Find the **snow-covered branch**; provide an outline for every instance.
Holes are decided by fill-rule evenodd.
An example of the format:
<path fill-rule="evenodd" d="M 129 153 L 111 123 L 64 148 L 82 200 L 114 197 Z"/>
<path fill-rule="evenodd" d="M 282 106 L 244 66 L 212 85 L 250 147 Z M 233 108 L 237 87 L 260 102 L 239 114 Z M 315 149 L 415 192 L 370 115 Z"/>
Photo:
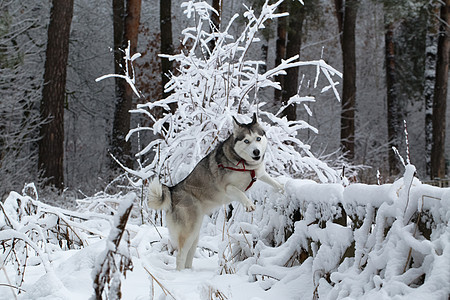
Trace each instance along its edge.
<path fill-rule="evenodd" d="M 153 130 L 153 134 L 162 137 L 143 148 L 137 155 L 143 155 L 153 151 L 155 153 L 153 161 L 144 168 L 149 174 L 137 176 L 145 178 L 156 174 L 162 176 L 166 181 L 177 182 L 203 157 L 230 133 L 232 115 L 258 112 L 271 144 L 265 160 L 268 168 L 274 174 L 301 173 L 306 170 L 315 171 L 321 181 L 335 181 L 339 180 L 336 172 L 318 159 L 312 154 L 309 146 L 297 138 L 301 130 L 311 130 L 317 133 L 316 129 L 303 120 L 290 122 L 264 109 L 264 103 L 259 103 L 257 93 L 263 88 L 271 87 L 279 88 L 279 84 L 273 81 L 274 76 L 285 73 L 288 68 L 312 66 L 317 68 L 315 88 L 319 77 L 323 75 L 328 83 L 321 91 L 332 90 L 337 100 L 341 100 L 335 86 L 339 83 L 334 79 L 342 77 L 342 73 L 330 66 L 322 60 L 303 62 L 298 60 L 298 55 L 284 60 L 273 69 L 260 74 L 258 66 L 263 63 L 250 58 L 250 49 L 259 42 L 258 31 L 264 27 L 264 22 L 285 16 L 285 12 L 275 13 L 282 0 L 270 5 L 267 0 L 259 14 L 249 7 L 243 15 L 248 22 L 236 39 L 229 33 L 229 29 L 238 16 L 233 16 L 223 32 L 209 31 L 208 13 L 216 13 L 207 3 L 190 1 L 184 4 L 186 15 L 190 17 L 197 13 L 197 25 L 184 30 L 184 45 L 189 40 L 192 47 L 187 53 L 163 56 L 177 62 L 179 75 L 172 75 L 166 87 L 166 91 L 171 93 L 167 98 L 138 106 L 132 113 L 141 113 L 151 118 L 154 123 L 152 127 L 132 129 L 126 138 L 142 130 Z M 155 107 L 165 108 L 167 113 L 161 120 L 154 120 L 150 110 Z M 315 98 L 296 95 L 288 103 L 313 102 Z M 170 103 L 177 103 L 177 110 L 172 113 L 167 110 Z M 213 37 L 216 41 L 213 49 L 208 49 L 208 43 Z"/>
<path fill-rule="evenodd" d="M 124 75 L 116 74 L 109 74 L 98 77 L 95 81 L 98 82 L 107 78 L 112 78 L 112 77 L 124 79 L 129 85 L 130 86 L 137 97 L 141 97 L 139 92 L 135 86 L 135 73 L 133 63 L 134 61 L 142 55 L 139 53 L 135 53 L 135 54 L 131 56 L 130 45 L 130 41 L 128 41 L 128 46 L 126 49 L 122 50 L 124 53 L 124 58 L 125 66 L 124 70 L 125 74 Z"/>

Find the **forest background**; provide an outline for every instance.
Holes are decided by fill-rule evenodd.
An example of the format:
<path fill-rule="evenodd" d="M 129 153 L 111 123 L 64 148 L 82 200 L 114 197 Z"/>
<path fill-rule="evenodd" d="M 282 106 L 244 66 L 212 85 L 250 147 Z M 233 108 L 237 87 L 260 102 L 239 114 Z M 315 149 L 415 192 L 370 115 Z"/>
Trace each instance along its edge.
<path fill-rule="evenodd" d="M 129 129 L 148 125 L 149 120 L 127 112 L 138 104 L 165 98 L 163 86 L 167 71 L 176 72 L 176 66 L 171 66 L 157 54 L 181 50 L 181 31 L 188 25 L 182 15 L 181 1 L 118 1 L 56 1 L 1 1 L 0 42 L 0 192 L 2 200 L 12 190 L 20 189 L 26 182 L 40 182 L 41 186 L 52 185 L 73 198 L 103 190 L 121 171 L 108 153 L 113 153 L 123 164 L 132 165 L 135 161 L 133 155 L 154 136 L 132 136 L 129 144 L 120 144 Z M 447 109 L 447 76 L 443 105 L 431 110 L 432 104 L 436 99 L 436 66 L 443 67 L 448 77 L 448 37 L 446 43 L 446 62 L 438 62 L 439 36 L 447 37 L 448 27 L 444 17 L 450 2 L 417 0 L 405 1 L 351 1 L 313 0 L 301 5 L 296 1 L 285 1 L 282 8 L 292 16 L 271 23 L 260 37 L 263 46 L 251 52 L 255 59 L 265 61 L 269 70 L 283 59 L 299 53 L 302 61 L 322 59 L 345 74 L 343 80 L 355 89 L 341 92 L 342 103 L 335 101 L 329 93 L 321 93 L 312 88 L 315 77 L 315 68 L 301 68 L 294 85 L 288 82 L 289 74 L 279 80 L 286 81 L 283 92 L 314 96 L 318 101 L 309 105 L 312 115 L 301 106 L 292 107 L 284 112 L 288 119 L 303 119 L 319 130 L 318 135 L 306 131 L 301 139 L 311 146 L 314 153 L 337 169 L 347 166 L 345 175 L 361 182 L 372 183 L 378 180 L 391 183 L 400 173 L 391 145 L 405 151 L 404 119 L 408 128 L 410 156 L 418 171 L 418 177 L 423 180 L 444 176 L 448 161 L 444 158 L 450 146 L 450 140 L 444 140 L 443 148 L 432 150 L 433 138 L 430 127 L 433 119 L 440 137 L 445 136 Z M 125 92 L 126 86 L 118 80 L 94 81 L 104 74 L 118 73 L 123 69 L 117 64 L 124 55 L 117 48 L 125 48 L 127 40 L 131 40 L 132 55 L 137 52 L 143 55 L 136 60 L 135 80 L 142 97 L 130 96 L 129 108 L 120 110 L 120 84 Z M 233 13 L 246 10 L 241 1 L 212 1 L 211 6 L 219 5 L 220 17 L 216 26 L 227 24 Z M 267 88 L 258 96 L 276 112 L 287 99 L 284 95 Z M 48 94 L 56 97 L 57 105 L 47 102 L 45 87 L 56 78 L 65 80 L 57 84 L 59 91 L 51 90 Z M 47 64 L 52 62 L 66 70 L 67 80 L 60 71 L 46 77 Z M 59 139 L 59 146 L 44 150 L 44 137 Z M 55 34 L 67 34 L 56 39 L 62 43 L 50 47 L 51 27 L 56 28 Z M 354 40 L 354 69 L 352 71 L 351 50 L 342 46 L 351 44 Z M 438 158 L 439 172 L 432 174 L 432 157 Z M 239 27 L 244 25 L 242 20 L 234 23 L 229 33 L 239 32 Z M 245 5 L 259 7 L 262 1 L 249 0 Z M 45 107 L 59 108 L 58 113 L 47 113 Z M 57 124 L 59 128 L 49 129 L 54 135 L 44 133 L 47 127 Z M 125 121 L 127 115 L 131 119 L 124 129 L 118 129 Z M 345 90 L 346 83 L 341 83 L 337 88 Z M 50 54 L 47 49 L 62 50 Z M 59 22 L 56 15 L 65 15 Z"/>

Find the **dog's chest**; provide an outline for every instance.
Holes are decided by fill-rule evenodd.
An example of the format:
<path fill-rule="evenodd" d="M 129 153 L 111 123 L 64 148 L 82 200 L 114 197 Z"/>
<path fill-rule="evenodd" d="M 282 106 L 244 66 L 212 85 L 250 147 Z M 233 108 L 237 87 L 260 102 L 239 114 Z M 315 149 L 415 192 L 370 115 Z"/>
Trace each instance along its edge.
<path fill-rule="evenodd" d="M 223 188 L 225 188 L 229 185 L 236 186 L 239 190 L 244 191 L 248 190 L 249 187 L 251 187 L 253 181 L 256 180 L 255 173 L 254 171 L 250 172 L 250 170 L 245 170 L 247 171 L 227 171 L 225 175 L 221 178 L 223 179 L 221 183 L 223 186 Z"/>

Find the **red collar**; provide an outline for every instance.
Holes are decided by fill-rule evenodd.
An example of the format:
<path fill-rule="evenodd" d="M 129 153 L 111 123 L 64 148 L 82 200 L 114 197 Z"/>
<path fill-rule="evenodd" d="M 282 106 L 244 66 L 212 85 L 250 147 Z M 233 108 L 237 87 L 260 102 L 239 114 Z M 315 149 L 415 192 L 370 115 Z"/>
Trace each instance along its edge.
<path fill-rule="evenodd" d="M 250 183 L 245 190 L 246 191 L 250 188 L 257 179 L 255 175 L 255 170 L 249 170 L 245 168 L 245 162 L 244 160 L 240 160 L 236 165 L 237 166 L 242 163 L 243 167 L 243 169 L 241 169 L 230 167 L 226 167 L 222 164 L 219 164 L 218 167 L 221 168 L 230 170 L 234 171 L 243 172 L 250 172 L 251 177 L 251 181 Z"/>

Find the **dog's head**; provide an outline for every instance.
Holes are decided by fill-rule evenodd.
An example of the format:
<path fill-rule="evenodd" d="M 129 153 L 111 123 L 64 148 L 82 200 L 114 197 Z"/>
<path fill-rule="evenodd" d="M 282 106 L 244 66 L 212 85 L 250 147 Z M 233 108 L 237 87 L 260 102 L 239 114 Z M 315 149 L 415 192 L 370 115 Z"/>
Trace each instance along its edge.
<path fill-rule="evenodd" d="M 247 164 L 254 165 L 261 163 L 264 157 L 265 152 L 267 147 L 267 139 L 265 135 L 265 132 L 261 126 L 258 122 L 256 114 L 254 112 L 251 123 L 244 124 L 237 121 L 235 117 L 233 117 L 234 127 L 233 133 L 234 141 L 234 150 L 241 158 L 245 160 Z"/>

